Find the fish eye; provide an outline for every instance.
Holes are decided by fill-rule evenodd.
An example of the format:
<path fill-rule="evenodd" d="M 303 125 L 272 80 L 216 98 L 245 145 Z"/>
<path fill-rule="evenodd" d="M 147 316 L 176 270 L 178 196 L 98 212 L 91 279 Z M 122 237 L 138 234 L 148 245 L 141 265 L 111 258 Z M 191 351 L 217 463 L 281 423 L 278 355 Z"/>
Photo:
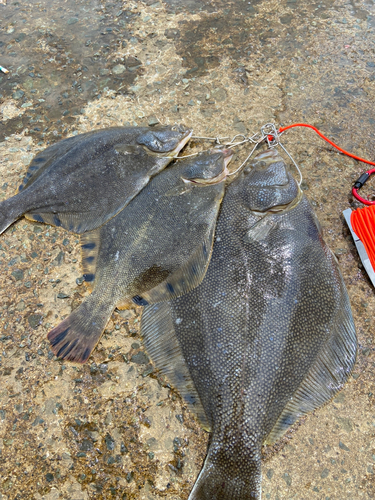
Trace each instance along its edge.
<path fill-rule="evenodd" d="M 178 126 L 177 125 L 173 125 L 175 126 L 172 126 L 171 130 L 173 131 L 177 131 L 178 130 Z"/>
<path fill-rule="evenodd" d="M 155 149 L 157 148 L 161 148 L 163 144 L 159 139 L 154 136 L 153 140 L 152 141 L 152 145 Z"/>

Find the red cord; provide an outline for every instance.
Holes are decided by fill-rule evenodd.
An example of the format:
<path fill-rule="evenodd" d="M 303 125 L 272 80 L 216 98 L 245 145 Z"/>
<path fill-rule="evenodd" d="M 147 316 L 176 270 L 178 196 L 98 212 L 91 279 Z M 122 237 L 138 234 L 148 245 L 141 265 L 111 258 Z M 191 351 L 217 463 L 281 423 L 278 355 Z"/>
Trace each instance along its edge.
<path fill-rule="evenodd" d="M 359 189 L 354 186 L 353 185 L 352 192 L 353 196 L 359 201 L 364 204 L 367 205 L 375 205 L 375 201 L 371 201 L 361 197 L 358 193 L 357 190 Z M 372 169 L 366 172 L 369 176 L 375 173 L 375 169 Z"/>
<path fill-rule="evenodd" d="M 279 131 L 277 132 L 281 133 L 291 128 L 299 126 L 310 128 L 314 130 L 317 134 L 334 147 L 344 154 L 355 159 L 368 164 L 373 165 L 375 166 L 375 162 L 372 162 L 368 160 L 363 159 L 346 151 L 335 144 L 320 132 L 317 128 L 313 126 L 308 124 L 298 123 L 299 124 L 294 124 L 284 127 L 280 127 Z"/>
<path fill-rule="evenodd" d="M 325 136 L 315 127 L 311 125 L 302 123 L 293 124 L 285 127 L 280 127 L 278 131 L 280 134 L 285 131 L 292 128 L 297 127 L 304 127 L 309 128 L 313 130 L 321 137 L 331 145 L 342 153 L 354 159 L 365 163 L 371 165 L 375 166 L 375 162 L 369 161 L 352 154 L 346 151 L 335 144 Z M 364 204 L 369 205 L 375 205 L 375 201 L 370 201 L 363 198 L 356 191 L 360 188 L 352 187 L 352 193 L 355 198 Z M 375 173 L 375 169 L 370 169 L 372 170 L 367 171 L 367 174 L 371 175 L 371 174 Z"/>
<path fill-rule="evenodd" d="M 353 229 L 364 245 L 372 266 L 375 271 L 375 241 L 374 237 L 375 231 L 375 205 L 370 207 L 359 208 L 351 212 L 351 222 Z"/>

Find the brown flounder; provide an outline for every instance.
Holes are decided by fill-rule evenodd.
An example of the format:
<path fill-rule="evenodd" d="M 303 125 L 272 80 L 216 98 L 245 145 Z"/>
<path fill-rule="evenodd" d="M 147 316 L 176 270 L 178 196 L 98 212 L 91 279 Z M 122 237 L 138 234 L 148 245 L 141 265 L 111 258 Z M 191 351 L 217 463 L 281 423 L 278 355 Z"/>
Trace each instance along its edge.
<path fill-rule="evenodd" d="M 93 131 L 63 140 L 49 147 L 37 155 L 30 164 L 26 175 L 15 196 L 0 203 L 0 233 L 16 220 L 23 215 L 32 220 L 59 226 L 76 233 L 80 233 L 97 228 L 110 219 L 120 211 L 140 192 L 150 179 L 168 165 L 190 138 L 192 131 L 181 125 L 153 127 L 116 127 Z"/>
<path fill-rule="evenodd" d="M 54 352 L 58 357 L 72 361 L 85 362 L 97 343 L 115 307 L 125 307 L 134 295 L 138 304 L 146 304 L 174 298 L 192 289 L 200 283 L 206 271 L 211 254 L 216 221 L 224 190 L 226 164 L 230 161 L 232 154 L 229 150 L 213 151 L 188 160 L 182 160 L 153 178 L 147 186 L 119 214 L 97 230 L 88 232 L 81 236 L 84 276 L 93 291 L 75 311 L 47 335 Z"/>
<path fill-rule="evenodd" d="M 348 296 L 336 259 L 323 240 L 321 228 L 310 205 L 276 151 L 270 150 L 256 157 L 251 173 L 244 172 L 227 189 L 218 220 L 212 258 L 204 279 L 197 288 L 175 300 L 145 307 L 141 327 L 146 348 L 155 364 L 181 393 L 206 429 L 212 433 L 205 463 L 188 500 L 245 500 L 261 498 L 261 446 L 276 442 L 299 417 L 327 402 L 344 384 L 351 372 L 355 361 L 357 341 Z"/>

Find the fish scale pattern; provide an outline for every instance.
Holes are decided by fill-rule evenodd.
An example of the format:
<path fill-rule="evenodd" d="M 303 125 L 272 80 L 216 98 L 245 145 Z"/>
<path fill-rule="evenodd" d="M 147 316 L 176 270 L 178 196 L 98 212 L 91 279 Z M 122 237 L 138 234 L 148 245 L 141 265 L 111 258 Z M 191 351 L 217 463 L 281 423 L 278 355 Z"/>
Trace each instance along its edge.
<path fill-rule="evenodd" d="M 24 179 L 15 196 L 0 203 L 0 233 L 16 220 L 23 215 L 32 220 L 62 227 L 72 232 L 80 234 L 99 227 L 118 213 L 136 196 L 152 177 L 165 168 L 189 139 L 192 131 L 182 126 L 165 126 L 152 129 L 148 127 L 116 127 L 94 131 L 66 139 L 51 146 L 37 155 L 33 160 Z"/>
<path fill-rule="evenodd" d="M 212 436 L 205 465 L 189 498 L 199 500 L 259 499 L 261 495 L 261 473 L 260 450 L 269 437 L 271 441 L 277 440 L 301 414 L 313 409 L 332 397 L 340 389 L 350 373 L 356 357 L 356 336 L 348 298 L 336 260 L 325 243 L 310 204 L 305 197 L 294 198 L 298 189 L 292 177 L 285 175 L 288 183 L 278 184 L 280 167 L 287 173 L 283 161 L 275 170 L 275 153 L 263 156 L 255 166 L 257 185 L 262 170 L 269 184 L 261 206 L 259 196 L 252 197 L 252 174 L 243 175 L 227 188 L 218 222 L 212 258 L 203 283 L 189 293 L 166 304 L 146 307 L 142 320 L 142 331 L 147 343 L 158 342 L 159 325 L 169 317 L 183 357 L 205 412 Z M 283 207 L 288 200 L 291 207 L 276 213 L 269 212 L 282 199 Z M 270 169 L 275 175 L 275 184 L 270 183 Z M 293 401 L 302 385 L 305 391 Z M 327 370 L 315 370 L 321 363 Z"/>
<path fill-rule="evenodd" d="M 172 168 L 165 170 L 153 179 L 123 211 L 97 230 L 86 233 L 82 238 L 82 254 L 85 279 L 89 281 L 92 294 L 65 320 L 48 334 L 54 352 L 65 359 L 84 362 L 98 341 L 114 308 L 135 296 L 144 296 L 146 301 L 170 299 L 188 291 L 200 283 L 207 269 L 212 250 L 214 231 L 219 209 L 224 193 L 224 180 L 217 184 L 197 185 L 193 183 L 186 185 L 182 178 L 213 178 L 224 170 L 226 162 L 230 160 L 232 154 L 216 151 L 191 159 L 177 162 Z"/>

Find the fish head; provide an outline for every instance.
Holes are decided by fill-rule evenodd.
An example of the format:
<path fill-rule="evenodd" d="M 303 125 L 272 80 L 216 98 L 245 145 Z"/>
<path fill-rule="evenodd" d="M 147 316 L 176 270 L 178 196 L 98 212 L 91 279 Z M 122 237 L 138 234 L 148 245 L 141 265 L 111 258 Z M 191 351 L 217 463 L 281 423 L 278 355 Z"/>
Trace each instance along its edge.
<path fill-rule="evenodd" d="M 182 176 L 185 183 L 199 184 L 204 185 L 213 184 L 217 184 L 225 180 L 229 172 L 227 167 L 233 156 L 232 150 L 228 149 L 212 149 L 207 152 L 198 155 L 188 162 Z"/>
<path fill-rule="evenodd" d="M 250 210 L 258 212 L 275 211 L 279 211 L 285 209 L 295 202 L 301 191 L 284 160 L 275 149 L 269 149 L 260 153 L 254 158 L 250 168 L 245 169 L 243 176 L 240 176 L 241 180 L 237 183 L 242 195 L 244 201 Z"/>
<path fill-rule="evenodd" d="M 189 140 L 192 134 L 192 129 L 186 127 L 182 125 L 164 126 L 160 126 L 154 127 L 140 134 L 137 138 L 137 143 L 147 148 L 150 152 L 170 157 L 175 157 Z"/>

